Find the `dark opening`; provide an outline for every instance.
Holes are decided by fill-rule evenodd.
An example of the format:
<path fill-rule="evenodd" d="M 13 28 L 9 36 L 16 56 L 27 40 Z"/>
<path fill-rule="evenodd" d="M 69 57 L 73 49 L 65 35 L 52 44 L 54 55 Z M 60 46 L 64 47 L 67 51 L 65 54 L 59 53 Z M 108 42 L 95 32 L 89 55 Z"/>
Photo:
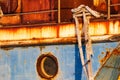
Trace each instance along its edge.
<path fill-rule="evenodd" d="M 55 61 L 53 61 L 55 60 L 50 57 L 46 57 L 46 59 L 44 61 L 44 65 L 43 65 L 45 72 L 49 75 L 56 75 L 57 71 L 57 66 Z"/>

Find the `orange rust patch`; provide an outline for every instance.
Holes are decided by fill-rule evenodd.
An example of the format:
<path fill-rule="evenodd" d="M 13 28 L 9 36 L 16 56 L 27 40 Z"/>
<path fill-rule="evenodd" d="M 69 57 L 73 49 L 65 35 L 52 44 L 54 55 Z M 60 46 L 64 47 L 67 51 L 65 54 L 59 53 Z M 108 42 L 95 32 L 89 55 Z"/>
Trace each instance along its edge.
<path fill-rule="evenodd" d="M 113 50 L 113 54 L 118 55 L 120 55 L 120 48 L 115 49 Z"/>
<path fill-rule="evenodd" d="M 111 51 L 107 51 L 105 57 L 100 60 L 100 63 L 103 64 L 109 57 L 111 53 L 109 52 Z M 112 54 L 117 55 L 117 56 L 120 55 L 120 48 L 117 48 L 113 50 Z M 103 55 L 103 52 L 102 53 Z"/>
<path fill-rule="evenodd" d="M 50 7 L 50 1 L 48 0 L 22 0 L 22 9 L 23 7 L 22 12 L 31 12 L 36 11 L 47 10 L 51 10 L 49 9 L 54 7 L 54 5 L 52 5 Z M 22 19 L 23 23 L 39 23 L 41 21 L 45 22 L 50 20 L 51 16 L 50 17 L 50 13 L 45 13 L 43 14 L 34 14 L 24 15 L 22 16 L 23 18 L 22 17 L 23 21 Z"/>
<path fill-rule="evenodd" d="M 19 24 L 20 24 L 21 21 L 20 16 L 4 16 L 0 18 L 0 24 L 6 25 Z"/>
<path fill-rule="evenodd" d="M 100 60 L 100 63 L 103 64 L 107 59 L 110 55 L 110 53 L 111 52 L 107 51 L 105 57 Z M 102 53 L 103 55 L 103 52 Z"/>

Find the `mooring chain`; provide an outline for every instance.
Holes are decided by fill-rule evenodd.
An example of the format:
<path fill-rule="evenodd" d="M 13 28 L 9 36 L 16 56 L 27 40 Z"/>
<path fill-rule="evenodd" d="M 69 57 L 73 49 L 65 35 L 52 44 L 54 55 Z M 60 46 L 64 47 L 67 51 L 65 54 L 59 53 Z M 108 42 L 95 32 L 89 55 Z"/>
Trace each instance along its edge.
<path fill-rule="evenodd" d="M 91 16 L 91 15 L 95 17 L 100 17 L 100 14 L 97 12 L 93 10 L 87 6 L 83 5 L 81 5 L 77 8 L 75 8 L 71 10 L 73 13 L 73 17 L 75 20 L 76 27 L 77 37 L 79 50 L 81 62 L 85 73 L 87 77 L 87 80 L 93 80 L 92 72 L 92 68 L 91 55 L 93 54 L 92 47 L 91 39 L 89 33 L 89 19 Z M 82 32 L 83 32 L 85 39 L 86 54 L 87 58 L 87 62 L 85 62 L 83 51 L 82 46 L 82 37 L 81 39 Z M 79 28 L 80 24 L 79 26 L 79 19 L 77 18 L 81 18 L 82 16 L 83 22 L 83 26 L 81 30 Z M 86 67 L 86 63 L 88 66 L 89 67 Z"/>

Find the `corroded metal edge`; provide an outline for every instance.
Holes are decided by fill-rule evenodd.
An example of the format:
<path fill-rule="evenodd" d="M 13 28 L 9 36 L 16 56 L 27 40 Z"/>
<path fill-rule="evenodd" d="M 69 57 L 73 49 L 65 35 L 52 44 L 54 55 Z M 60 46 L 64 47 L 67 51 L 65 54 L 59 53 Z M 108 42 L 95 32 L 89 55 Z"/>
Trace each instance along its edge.
<path fill-rule="evenodd" d="M 77 38 L 75 37 L 65 37 L 61 38 L 51 38 L 39 39 L 35 39 L 21 40 L 8 40 L 4 41 L 6 40 L 0 41 L 0 47 L 4 47 L 15 46 L 28 46 L 33 45 L 31 46 L 36 45 L 44 45 L 59 44 L 76 44 L 77 42 Z M 105 42 L 113 42 L 113 40 L 110 40 L 113 38 L 117 36 L 118 35 L 104 35 L 102 36 L 91 36 L 92 42 L 92 43 Z M 120 39 L 120 38 L 115 40 L 114 38 L 114 42 L 117 41 L 119 41 Z M 82 39 L 84 38 L 83 36 Z"/>

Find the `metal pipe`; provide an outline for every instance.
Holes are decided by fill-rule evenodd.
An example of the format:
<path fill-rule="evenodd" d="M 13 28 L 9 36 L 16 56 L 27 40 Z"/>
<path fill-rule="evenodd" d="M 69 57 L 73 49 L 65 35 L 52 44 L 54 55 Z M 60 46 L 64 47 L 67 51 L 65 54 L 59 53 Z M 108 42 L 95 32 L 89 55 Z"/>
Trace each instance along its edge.
<path fill-rule="evenodd" d="M 93 76 L 92 71 L 92 65 L 91 56 L 93 53 L 92 49 L 92 45 L 91 42 L 92 44 L 91 39 L 89 32 L 89 20 L 86 15 L 84 10 L 83 13 L 83 26 L 84 30 L 83 28 L 84 32 L 83 30 L 85 38 L 86 54 L 88 63 L 87 62 L 88 66 L 87 68 L 88 72 L 88 79 L 91 80 L 92 80 Z"/>
<path fill-rule="evenodd" d="M 108 12 L 107 16 L 108 14 L 107 19 L 110 19 L 110 0 L 108 0 Z"/>
<path fill-rule="evenodd" d="M 119 6 L 120 4 L 120 3 L 116 4 L 109 5 L 112 6 Z"/>
<path fill-rule="evenodd" d="M 34 14 L 39 14 L 44 13 L 55 12 L 59 10 L 45 10 L 43 11 L 31 12 L 27 12 L 25 13 L 26 12 L 22 13 L 8 14 L 3 15 L 5 16 L 12 16 L 17 15 L 21 15 Z"/>
<path fill-rule="evenodd" d="M 60 7 L 61 8 L 60 4 L 61 4 L 60 0 L 58 0 L 58 23 L 62 22 L 61 21 L 61 18 L 60 11 L 61 13 L 60 9 L 61 11 Z"/>
<path fill-rule="evenodd" d="M 81 61 L 83 68 L 84 71 L 86 75 L 87 79 L 88 80 L 89 76 L 87 68 L 86 68 L 84 56 L 82 48 L 82 40 L 81 35 L 82 33 L 79 29 L 79 22 L 77 17 L 74 17 L 76 26 L 76 30 L 78 43 L 79 51 Z"/>

